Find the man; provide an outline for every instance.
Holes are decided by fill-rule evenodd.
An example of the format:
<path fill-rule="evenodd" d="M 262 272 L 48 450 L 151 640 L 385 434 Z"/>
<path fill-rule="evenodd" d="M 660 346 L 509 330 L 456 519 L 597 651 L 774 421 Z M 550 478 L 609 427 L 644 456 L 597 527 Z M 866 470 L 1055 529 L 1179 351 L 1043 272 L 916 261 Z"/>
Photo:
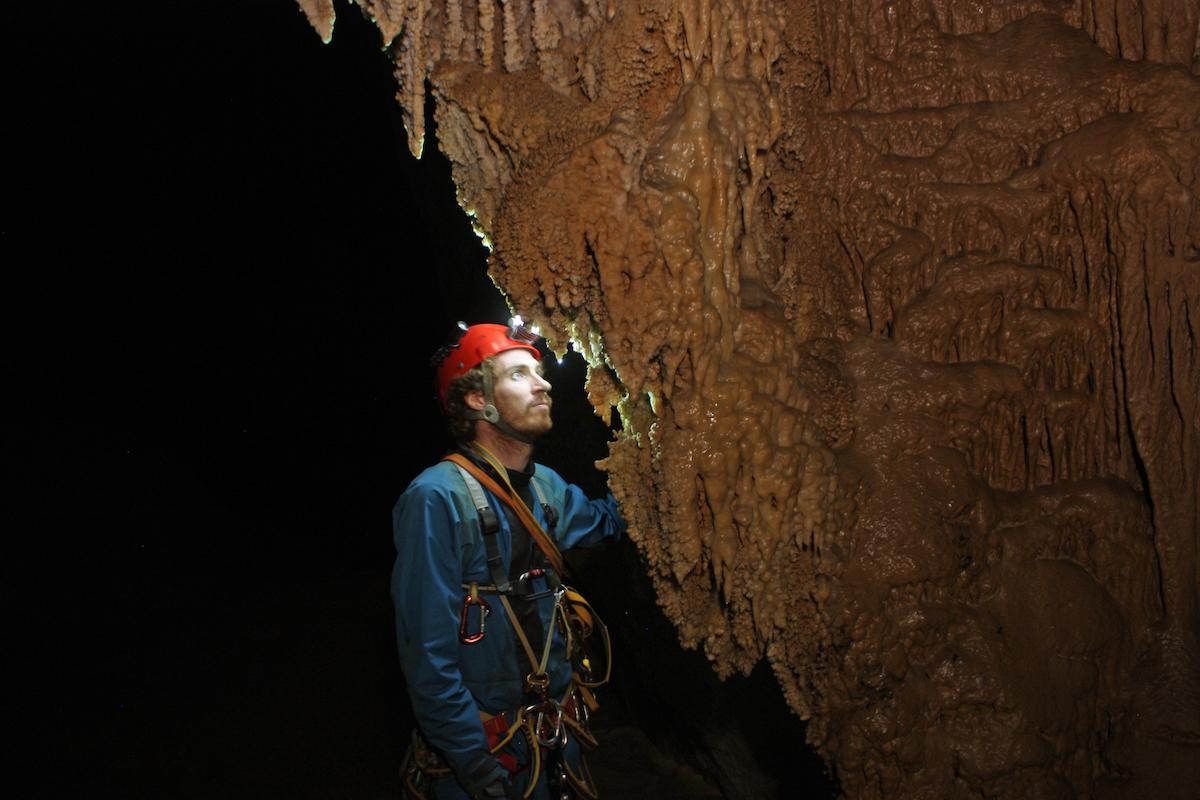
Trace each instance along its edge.
<path fill-rule="evenodd" d="M 594 797 L 594 790 L 579 751 L 579 739 L 591 741 L 586 729 L 587 708 L 595 705 L 590 689 L 607 670 L 607 654 L 583 643 L 589 629 L 607 635 L 580 595 L 562 584 L 565 569 L 559 551 L 619 537 L 625 525 L 612 498 L 592 501 L 549 468 L 532 463 L 533 442 L 552 427 L 550 385 L 543 375 L 535 332 L 522 327 L 518 316 L 512 326 L 481 324 L 467 328 L 458 343 L 438 354 L 437 390 L 456 443 L 455 452 L 414 479 L 396 505 L 393 516 L 397 557 L 391 581 L 401 661 L 419 728 L 405 762 L 405 779 L 408 796 L 446 798 L 548 798 Z"/>

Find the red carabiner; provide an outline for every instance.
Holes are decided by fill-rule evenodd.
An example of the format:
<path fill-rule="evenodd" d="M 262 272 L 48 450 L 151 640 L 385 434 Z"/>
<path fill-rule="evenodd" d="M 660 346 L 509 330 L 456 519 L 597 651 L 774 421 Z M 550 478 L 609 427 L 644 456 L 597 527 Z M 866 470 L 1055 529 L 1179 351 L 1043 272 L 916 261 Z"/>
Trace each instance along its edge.
<path fill-rule="evenodd" d="M 490 604 L 474 593 L 465 595 L 460 618 L 460 627 L 459 631 L 460 639 L 464 644 L 474 644 L 482 640 L 485 635 L 486 619 L 491 613 Z M 478 605 L 480 609 L 478 629 L 476 633 L 468 633 L 469 619 L 469 610 L 472 605 Z"/>

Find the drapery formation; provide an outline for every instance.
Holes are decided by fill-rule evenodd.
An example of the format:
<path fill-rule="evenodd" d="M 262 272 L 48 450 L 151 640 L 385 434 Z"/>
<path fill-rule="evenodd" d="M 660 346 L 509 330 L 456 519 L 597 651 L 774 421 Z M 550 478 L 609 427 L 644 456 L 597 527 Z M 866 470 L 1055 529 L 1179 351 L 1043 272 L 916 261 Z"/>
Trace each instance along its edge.
<path fill-rule="evenodd" d="M 421 153 L 426 80 L 434 93 L 440 145 L 452 163 L 461 204 L 491 247 L 490 272 L 524 315 L 541 323 L 559 349 L 570 339 L 590 362 L 588 390 L 598 413 L 623 419 L 606 465 L 662 604 L 685 646 L 702 648 L 722 676 L 769 661 L 786 696 L 851 797 L 1181 797 L 1200 781 L 1200 676 L 1197 539 L 1200 462 L 1200 82 L 1197 78 L 1197 4 L 1183 0 L 1086 2 L 662 0 L 362 0 L 394 62 L 411 150 Z M 334 30 L 330 0 L 299 0 L 324 39 Z"/>

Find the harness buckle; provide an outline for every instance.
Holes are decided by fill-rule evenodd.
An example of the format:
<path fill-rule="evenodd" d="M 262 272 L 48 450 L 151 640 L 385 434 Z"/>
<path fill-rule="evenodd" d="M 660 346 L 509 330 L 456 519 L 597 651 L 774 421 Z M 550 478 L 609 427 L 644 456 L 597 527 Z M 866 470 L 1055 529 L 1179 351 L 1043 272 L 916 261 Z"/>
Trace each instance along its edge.
<path fill-rule="evenodd" d="M 546 702 L 550 678 L 548 674 L 544 672 L 530 672 L 525 678 L 525 690 L 527 694 L 533 695 L 539 698 L 539 702 Z M 534 710 L 538 703 L 529 706 L 527 710 Z"/>

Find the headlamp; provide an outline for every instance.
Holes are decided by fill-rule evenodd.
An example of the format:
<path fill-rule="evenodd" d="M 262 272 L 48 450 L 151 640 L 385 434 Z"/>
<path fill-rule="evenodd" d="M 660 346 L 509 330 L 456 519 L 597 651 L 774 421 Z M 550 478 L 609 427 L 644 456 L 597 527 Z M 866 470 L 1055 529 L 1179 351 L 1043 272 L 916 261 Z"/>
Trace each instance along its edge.
<path fill-rule="evenodd" d="M 530 344 L 536 343 L 541 337 L 540 327 L 536 325 L 526 325 L 523 319 L 520 315 L 514 315 L 509 322 L 509 338 L 515 341 Z"/>

